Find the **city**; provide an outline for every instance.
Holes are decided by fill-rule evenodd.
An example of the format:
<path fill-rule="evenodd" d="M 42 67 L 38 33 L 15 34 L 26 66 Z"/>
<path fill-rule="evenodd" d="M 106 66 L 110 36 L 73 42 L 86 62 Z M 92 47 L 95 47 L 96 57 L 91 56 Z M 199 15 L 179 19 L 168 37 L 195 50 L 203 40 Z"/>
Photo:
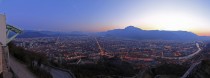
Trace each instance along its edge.
<path fill-rule="evenodd" d="M 129 62 L 137 66 L 136 68 L 139 68 L 139 66 L 145 66 L 143 67 L 141 68 L 145 68 L 146 66 L 157 65 L 161 64 L 161 59 L 176 60 L 180 60 L 178 61 L 167 61 L 176 64 L 181 64 L 189 59 L 190 58 L 183 58 L 187 56 L 197 52 L 199 48 L 197 48 L 196 44 L 201 46 L 202 47 L 200 48 L 204 47 L 205 43 L 201 41 L 188 41 L 190 42 L 163 40 L 137 40 L 119 39 L 115 39 L 106 37 L 84 36 L 65 36 L 63 37 L 52 37 L 30 38 L 16 38 L 14 42 L 17 46 L 25 48 L 27 50 L 33 51 L 39 53 L 45 54 L 47 57 L 53 61 L 58 62 L 64 62 L 67 64 L 82 64 L 97 63 L 97 60 L 99 60 L 101 55 L 102 56 L 106 56 L 105 55 L 111 58 L 115 56 L 118 56 L 121 60 Z M 175 57 L 184 57 L 182 58 L 184 59 L 179 59 Z M 85 59 L 89 59 L 90 60 L 85 60 Z"/>
<path fill-rule="evenodd" d="M 210 76 L 210 21 L 210 1 L 206 0 L 0 0 L 0 78 L 209 78 Z"/>

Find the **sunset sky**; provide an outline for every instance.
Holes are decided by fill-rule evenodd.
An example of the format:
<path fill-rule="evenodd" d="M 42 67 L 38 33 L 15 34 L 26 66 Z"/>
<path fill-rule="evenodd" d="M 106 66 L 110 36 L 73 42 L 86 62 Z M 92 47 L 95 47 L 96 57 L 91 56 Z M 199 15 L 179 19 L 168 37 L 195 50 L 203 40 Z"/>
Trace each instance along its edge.
<path fill-rule="evenodd" d="M 147 30 L 173 30 L 171 31 L 179 30 L 190 31 L 203 36 L 210 36 L 210 0 L 0 0 L 0 13 L 5 13 L 7 17 L 7 23 L 17 26 L 19 28 L 27 30 L 39 30 L 62 31 L 66 31 L 64 32 L 73 31 L 90 31 L 88 32 L 104 31 L 112 29 L 116 29 L 123 28 L 129 25 L 131 25 Z"/>

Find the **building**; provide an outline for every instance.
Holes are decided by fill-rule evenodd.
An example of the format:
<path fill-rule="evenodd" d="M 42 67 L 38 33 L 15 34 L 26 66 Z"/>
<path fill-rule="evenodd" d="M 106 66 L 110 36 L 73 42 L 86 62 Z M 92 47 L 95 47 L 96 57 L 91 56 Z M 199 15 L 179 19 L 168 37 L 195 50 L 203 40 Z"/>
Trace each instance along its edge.
<path fill-rule="evenodd" d="M 0 50 L 1 48 L 0 53 L 0 74 L 2 74 L 3 70 L 3 62 L 1 61 L 3 61 L 2 57 L 3 59 L 3 54 L 2 47 L 5 46 L 6 46 L 6 19 L 5 15 L 1 14 L 0 15 Z"/>
<path fill-rule="evenodd" d="M 0 41 L 4 47 L 5 45 L 6 47 L 6 38 L 7 40 L 6 33 L 6 19 L 5 15 L 1 14 L 0 15 Z"/>

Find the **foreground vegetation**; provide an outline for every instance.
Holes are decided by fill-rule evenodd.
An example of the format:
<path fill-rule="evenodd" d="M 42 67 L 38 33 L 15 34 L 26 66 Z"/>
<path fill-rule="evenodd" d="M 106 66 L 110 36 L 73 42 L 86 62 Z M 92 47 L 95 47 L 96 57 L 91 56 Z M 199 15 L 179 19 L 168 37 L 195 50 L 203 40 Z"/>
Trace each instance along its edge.
<path fill-rule="evenodd" d="M 119 60 L 115 58 L 111 58 L 113 59 L 106 59 L 102 62 L 98 62 L 97 64 L 93 64 L 77 65 L 67 65 L 66 68 L 68 68 L 72 70 L 77 78 L 93 78 L 106 77 L 110 76 L 111 77 L 120 77 L 118 76 L 126 77 L 130 77 L 135 76 L 136 72 L 137 73 L 129 63 Z"/>
<path fill-rule="evenodd" d="M 111 78 L 128 77 L 132 77 L 136 75 L 138 72 L 138 70 L 135 70 L 131 64 L 127 62 L 123 61 L 119 58 L 118 57 L 110 58 L 105 57 L 103 58 L 99 59 L 101 60 L 96 61 L 96 63 L 86 64 L 72 64 L 64 63 L 64 62 L 61 64 L 56 63 L 52 61 L 50 63 L 54 66 L 65 69 L 71 70 L 71 71 L 75 76 L 77 78 L 108 78 L 106 77 Z M 88 58 L 84 58 L 81 60 L 88 60 Z"/>
<path fill-rule="evenodd" d="M 49 74 L 51 73 L 47 71 L 42 68 L 41 69 L 41 64 L 47 64 L 47 62 L 45 61 L 47 61 L 45 56 L 42 54 L 37 53 L 25 50 L 23 49 L 25 48 L 15 46 L 13 43 L 9 43 L 8 46 L 9 46 L 10 54 L 20 61 L 21 62 L 28 66 L 28 69 L 32 72 L 37 76 L 39 77 L 37 78 L 53 78 L 51 74 Z M 36 65 L 35 63 L 36 61 Z"/>

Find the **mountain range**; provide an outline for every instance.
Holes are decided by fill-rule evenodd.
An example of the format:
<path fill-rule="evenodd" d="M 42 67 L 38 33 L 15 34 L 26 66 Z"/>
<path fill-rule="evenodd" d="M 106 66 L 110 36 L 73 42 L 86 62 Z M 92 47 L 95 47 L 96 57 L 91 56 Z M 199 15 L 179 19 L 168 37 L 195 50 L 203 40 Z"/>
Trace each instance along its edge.
<path fill-rule="evenodd" d="M 90 33 L 84 32 L 72 32 L 66 33 L 62 32 L 44 31 L 25 30 L 24 29 L 23 33 L 18 36 L 18 38 L 25 38 L 42 37 L 49 37 L 66 36 L 80 36 L 96 34 L 99 36 L 112 37 L 121 38 L 130 39 L 147 40 L 210 40 L 210 37 L 206 36 L 199 36 L 191 32 L 185 31 L 174 31 L 156 30 L 143 30 L 139 28 L 132 26 L 127 26 L 126 28 L 122 29 L 116 29 L 110 30 L 103 32 Z"/>
<path fill-rule="evenodd" d="M 42 31 L 28 30 L 23 30 L 23 32 L 16 37 L 19 38 L 28 38 L 43 37 L 51 37 L 66 36 L 85 36 L 88 34 L 84 34 L 83 32 L 72 32 L 66 33 L 68 32 L 63 32 L 49 31 Z M 16 33 L 12 33 L 8 35 L 10 36 L 10 37 Z"/>
<path fill-rule="evenodd" d="M 123 38 L 135 39 L 152 40 L 207 40 L 209 39 L 210 41 L 210 37 L 199 36 L 191 32 L 185 31 L 174 31 L 158 30 L 143 30 L 139 28 L 133 26 L 129 26 L 124 29 L 117 29 L 111 30 L 104 32 L 99 33 L 104 36 L 116 37 Z"/>

